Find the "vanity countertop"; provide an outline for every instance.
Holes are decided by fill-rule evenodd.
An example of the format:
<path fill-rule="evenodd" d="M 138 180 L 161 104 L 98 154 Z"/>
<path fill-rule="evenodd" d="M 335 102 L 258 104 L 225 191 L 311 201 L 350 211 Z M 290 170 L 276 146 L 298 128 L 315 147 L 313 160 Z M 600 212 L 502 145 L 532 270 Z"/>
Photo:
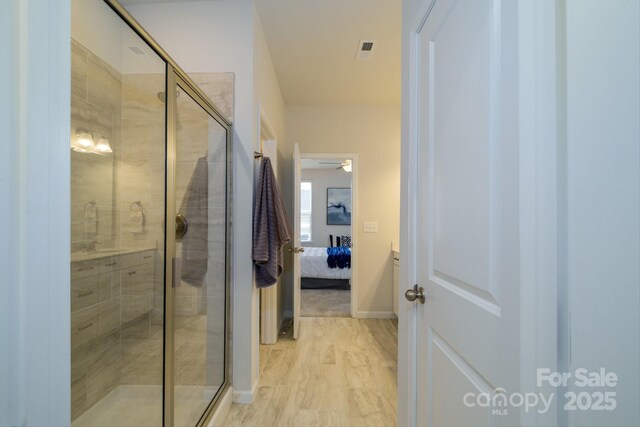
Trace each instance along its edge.
<path fill-rule="evenodd" d="M 144 247 L 142 248 L 107 248 L 101 249 L 91 252 L 79 252 L 71 253 L 71 262 L 85 261 L 122 255 L 134 253 L 143 252 L 157 249 L 154 247 Z"/>

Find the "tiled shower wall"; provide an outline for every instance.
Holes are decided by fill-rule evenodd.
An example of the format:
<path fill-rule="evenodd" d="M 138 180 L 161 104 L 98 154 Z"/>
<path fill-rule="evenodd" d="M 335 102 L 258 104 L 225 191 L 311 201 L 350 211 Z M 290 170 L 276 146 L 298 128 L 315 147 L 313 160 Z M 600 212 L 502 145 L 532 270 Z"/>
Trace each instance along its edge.
<path fill-rule="evenodd" d="M 122 104 L 120 95 L 122 91 L 122 78 L 120 73 L 72 39 L 71 48 L 72 69 L 71 84 L 71 136 L 75 139 L 77 130 L 85 130 L 100 134 L 109 140 L 113 150 L 117 153 L 121 137 Z M 101 241 L 100 245 L 111 247 L 116 245 L 118 233 L 114 216 L 114 155 L 102 156 L 72 152 L 71 173 L 71 251 L 76 252 L 83 250 L 88 241 Z M 85 221 L 85 206 L 92 201 L 96 202 L 98 213 L 98 223 L 97 232 L 87 232 L 87 225 Z"/>
<path fill-rule="evenodd" d="M 91 277 L 80 277 L 81 266 L 72 266 L 72 285 L 73 295 L 89 295 L 81 299 L 72 299 L 72 339 L 71 362 L 72 420 L 97 402 L 119 384 L 121 361 L 120 323 L 121 307 L 119 274 L 106 273 Z M 71 151 L 71 253 L 83 252 L 89 244 L 99 247 L 118 247 L 119 231 L 115 217 L 116 207 L 115 196 L 114 155 L 101 156 Z M 71 47 L 72 66 L 71 87 L 71 135 L 73 139 L 79 129 L 101 134 L 108 139 L 113 151 L 117 152 L 120 146 L 122 109 L 121 96 L 122 78 L 119 72 L 78 43 L 72 40 Z M 95 227 L 87 223 L 86 208 L 90 202 L 96 202 L 97 218 Z M 91 293 L 98 281 L 98 292 Z"/>
<path fill-rule="evenodd" d="M 120 326 L 109 333 L 86 341 L 82 348 L 72 348 L 72 415 L 74 419 L 120 384 L 162 385 L 163 264 L 164 188 L 164 103 L 156 96 L 164 89 L 166 76 L 122 74 L 77 42 L 72 40 L 72 136 L 77 127 L 98 132 L 108 139 L 114 152 L 111 156 L 100 157 L 72 152 L 72 252 L 81 252 L 88 241 L 99 241 L 98 248 L 123 248 L 155 249 L 153 267 L 153 295 L 150 309 L 135 318 L 130 317 L 142 302 L 139 295 L 127 295 L 116 275 L 112 274 L 110 298 L 101 302 Z M 191 75 L 213 102 L 221 113 L 231 121 L 233 112 L 233 73 L 202 73 Z M 188 315 L 206 314 L 207 298 L 219 300 L 224 284 L 201 289 L 184 286 L 177 288 L 176 296 L 179 312 Z M 95 200 L 99 214 L 98 233 L 87 233 L 85 221 L 85 203 Z M 143 207 L 145 218 L 142 228 L 131 221 L 132 204 L 136 201 Z M 219 261 L 224 259 L 219 246 L 214 245 L 215 253 L 210 262 L 210 268 L 224 268 Z M 210 199 L 211 208 L 220 210 L 224 197 L 219 195 Z M 223 323 L 207 326 L 214 335 L 224 334 Z M 224 361 L 219 358 L 207 361 L 216 365 L 216 372 Z M 185 194 L 182 183 L 177 192 Z"/>

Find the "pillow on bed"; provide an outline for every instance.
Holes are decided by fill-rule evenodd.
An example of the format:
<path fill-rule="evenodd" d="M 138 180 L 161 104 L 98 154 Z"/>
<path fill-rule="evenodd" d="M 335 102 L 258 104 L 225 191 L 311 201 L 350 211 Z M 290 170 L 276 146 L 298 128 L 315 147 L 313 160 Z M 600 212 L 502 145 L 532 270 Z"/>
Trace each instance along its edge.
<path fill-rule="evenodd" d="M 340 246 L 345 247 L 347 247 L 351 248 L 352 244 L 351 243 L 351 236 L 339 236 Z"/>

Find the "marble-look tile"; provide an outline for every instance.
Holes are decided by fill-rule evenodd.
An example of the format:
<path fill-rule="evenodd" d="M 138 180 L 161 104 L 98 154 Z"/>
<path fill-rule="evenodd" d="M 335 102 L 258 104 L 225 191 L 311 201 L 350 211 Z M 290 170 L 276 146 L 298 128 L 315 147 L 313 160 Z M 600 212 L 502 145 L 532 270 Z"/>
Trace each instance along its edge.
<path fill-rule="evenodd" d="M 156 427 L 162 425 L 162 385 L 121 385 L 113 390 L 73 422 L 73 427 Z"/>
<path fill-rule="evenodd" d="M 90 130 L 92 105 L 86 100 L 86 97 L 82 97 L 72 93 L 71 98 L 71 103 L 70 107 L 71 113 L 71 138 L 75 138 L 77 132 L 81 129 Z"/>
<path fill-rule="evenodd" d="M 175 367 L 175 376 L 176 384 L 185 385 L 207 385 L 207 375 L 206 371 L 207 363 L 207 353 L 206 348 L 208 336 L 207 332 L 207 317 L 203 315 L 195 315 L 191 316 L 183 315 L 176 316 L 176 336 L 174 357 Z M 219 347 L 218 352 L 222 351 L 223 347 Z M 212 357 L 213 353 L 208 356 Z"/>
<path fill-rule="evenodd" d="M 163 340 L 162 332 L 161 330 L 153 334 L 147 339 L 122 339 L 122 363 L 120 379 L 121 384 L 154 384 L 161 385 L 163 376 Z"/>
<path fill-rule="evenodd" d="M 165 103 L 160 100 L 159 95 L 165 91 L 166 79 L 163 67 L 159 68 L 156 73 L 136 74 L 125 74 L 122 76 L 123 116 L 126 119 L 141 122 L 155 122 L 160 128 L 164 128 L 165 107 Z"/>
<path fill-rule="evenodd" d="M 178 105 L 178 122 L 176 158 L 178 162 L 195 162 L 200 158 L 208 151 L 209 129 L 208 121 L 209 117 L 202 109 L 195 112 L 189 111 L 183 112 Z M 195 117 L 185 115 L 191 112 Z M 191 103 L 187 106 L 195 108 Z M 199 105 L 195 104 L 199 110 Z"/>
<path fill-rule="evenodd" d="M 77 42 L 72 41 L 72 86 L 71 109 L 71 138 L 77 138 L 76 133 L 81 129 L 93 134 L 94 139 L 102 136 L 108 139 L 114 151 L 118 145 L 119 129 L 121 125 L 121 86 L 119 73 L 94 55 Z M 72 187 L 71 196 L 73 205 L 78 205 L 77 209 L 72 209 L 72 247 L 80 250 L 87 240 L 112 241 L 117 234 L 114 228 L 114 155 L 101 155 L 82 153 L 71 151 L 71 181 Z M 84 205 L 90 201 L 94 201 L 98 204 L 99 212 L 98 232 L 88 232 L 84 219 Z"/>
<path fill-rule="evenodd" d="M 275 348 L 270 351 L 268 359 L 262 372 L 261 373 L 261 384 L 268 385 L 286 385 L 291 384 L 295 381 L 297 370 L 294 364 L 297 354 L 296 350 L 286 348 L 282 349 Z"/>
<path fill-rule="evenodd" d="M 257 391 L 255 401 L 246 408 L 242 421 L 242 426 L 273 426 L 277 425 L 278 421 L 283 414 L 285 405 L 292 391 L 291 386 L 260 386 Z"/>
<path fill-rule="evenodd" d="M 130 118 L 125 116 L 122 121 L 122 126 L 123 138 L 127 143 L 123 145 L 121 151 L 123 158 L 165 162 L 164 161 L 166 155 L 165 144 L 165 130 L 164 121 L 159 123 L 148 119 L 143 120 Z"/>
<path fill-rule="evenodd" d="M 97 354 L 97 357 L 87 365 L 87 388 L 86 392 L 87 406 L 90 407 L 105 396 L 119 384 L 120 360 L 120 345 L 118 341 L 116 344 L 105 348 Z"/>
<path fill-rule="evenodd" d="M 122 107 L 122 75 L 114 68 L 93 53 L 88 52 L 88 74 L 90 77 L 88 83 L 88 100 L 94 105 L 104 110 L 120 115 Z"/>
<path fill-rule="evenodd" d="M 242 420 L 245 414 L 246 410 L 249 405 L 237 404 L 232 404 L 231 408 L 230 408 L 228 413 L 224 420 L 224 426 L 242 426 Z"/>
<path fill-rule="evenodd" d="M 130 295 L 121 298 L 121 320 L 123 325 L 146 314 L 152 310 L 153 300 L 153 295 Z"/>
<path fill-rule="evenodd" d="M 72 364 L 71 373 L 71 418 L 73 420 L 83 413 L 86 409 L 86 367 L 84 363 L 80 364 Z"/>
<path fill-rule="evenodd" d="M 121 334 L 123 339 L 145 339 L 149 338 L 151 333 L 151 329 L 150 318 L 149 313 L 144 313 L 139 316 L 131 320 L 126 321 L 121 324 Z M 132 297 L 127 296 L 123 296 L 125 300 Z M 138 298 L 137 296 L 132 298 Z"/>
<path fill-rule="evenodd" d="M 190 73 L 189 75 L 208 97 L 221 115 L 231 122 L 233 122 L 234 100 L 234 73 Z"/>
<path fill-rule="evenodd" d="M 290 337 L 281 338 L 275 345 L 260 347 L 260 380 L 261 388 L 253 404 L 247 405 L 233 405 L 224 422 L 225 426 L 239 426 L 256 425 L 257 420 L 262 420 L 262 425 L 291 426 L 396 426 L 397 392 L 396 380 L 397 322 L 387 319 L 378 320 L 331 317 L 323 318 L 301 318 L 299 338 L 293 341 Z"/>
<path fill-rule="evenodd" d="M 83 99 L 87 99 L 87 52 L 85 48 L 75 40 L 73 38 L 71 41 L 71 93 Z"/>
<path fill-rule="evenodd" d="M 279 424 L 283 426 L 298 427 L 302 426 L 309 427 L 337 427 L 344 426 L 345 415 L 337 411 L 324 411 L 300 409 L 295 409 L 281 419 Z"/>

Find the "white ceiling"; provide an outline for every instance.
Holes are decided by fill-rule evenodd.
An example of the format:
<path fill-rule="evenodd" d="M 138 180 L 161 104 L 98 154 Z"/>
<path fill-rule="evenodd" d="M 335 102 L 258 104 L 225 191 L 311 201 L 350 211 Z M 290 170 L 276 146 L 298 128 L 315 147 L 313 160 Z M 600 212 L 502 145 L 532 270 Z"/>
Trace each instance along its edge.
<path fill-rule="evenodd" d="M 255 0 L 283 96 L 286 104 L 399 104 L 401 85 L 401 0 Z M 378 40 L 372 60 L 357 62 L 355 58 L 359 40 Z"/>
<path fill-rule="evenodd" d="M 400 104 L 401 88 L 401 0 L 254 0 L 258 11 L 281 90 L 286 104 Z M 372 59 L 365 61 L 355 61 L 359 40 L 377 40 Z M 187 0 L 120 0 L 124 4 L 179 2 Z"/>

